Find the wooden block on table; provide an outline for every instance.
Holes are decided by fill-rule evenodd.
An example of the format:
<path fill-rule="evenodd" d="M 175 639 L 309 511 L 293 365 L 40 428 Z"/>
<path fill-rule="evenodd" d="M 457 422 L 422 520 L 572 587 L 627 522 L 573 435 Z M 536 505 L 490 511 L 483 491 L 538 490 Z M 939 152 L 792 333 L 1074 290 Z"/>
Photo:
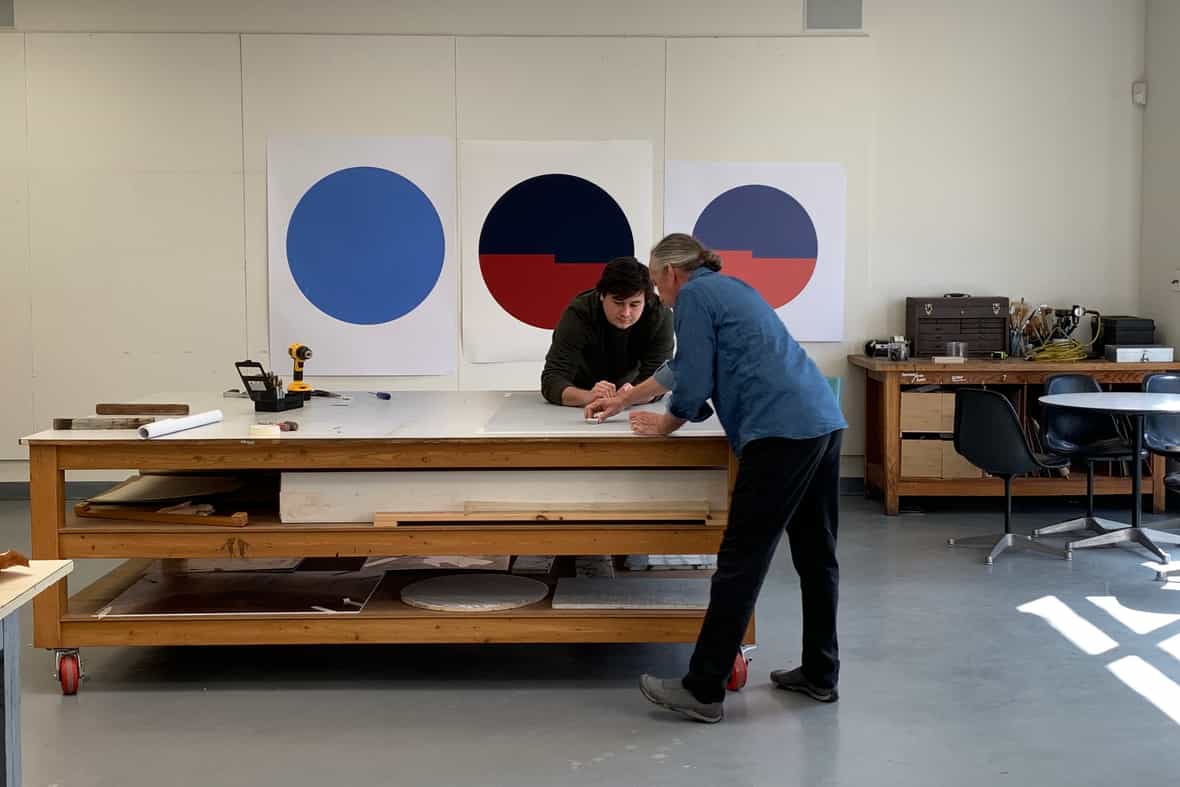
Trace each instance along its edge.
<path fill-rule="evenodd" d="M 145 415 L 168 416 L 182 416 L 191 414 L 189 404 L 177 403 L 98 403 L 95 409 L 97 415 Z"/>
<path fill-rule="evenodd" d="M 0 554 L 0 571 L 15 566 L 29 567 L 29 560 L 21 553 L 15 550 L 8 550 Z"/>
<path fill-rule="evenodd" d="M 137 417 L 92 417 L 70 418 L 54 418 L 52 424 L 53 430 L 96 430 L 137 429 L 156 420 L 154 416 L 141 416 Z"/>

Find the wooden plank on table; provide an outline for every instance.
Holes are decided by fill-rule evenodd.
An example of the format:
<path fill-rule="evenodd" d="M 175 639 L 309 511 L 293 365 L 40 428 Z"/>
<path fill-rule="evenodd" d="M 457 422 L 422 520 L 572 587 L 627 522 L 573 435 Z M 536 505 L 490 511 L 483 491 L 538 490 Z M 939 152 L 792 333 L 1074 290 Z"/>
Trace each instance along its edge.
<path fill-rule="evenodd" d="M 97 415 L 144 415 L 167 416 L 182 416 L 190 414 L 190 405 L 181 403 L 98 403 L 95 409 Z"/>
<path fill-rule="evenodd" d="M 58 418 L 54 418 L 52 424 L 53 430 L 102 430 L 135 429 L 156 421 L 155 416 L 121 417 L 100 417 Z"/>
<path fill-rule="evenodd" d="M 82 502 L 75 505 L 74 512 L 78 517 L 157 523 L 162 524 L 231 527 L 244 527 L 248 525 L 249 519 L 247 512 L 238 512 L 228 515 L 208 515 L 165 513 L 127 506 L 107 505 L 93 505 L 87 502 Z"/>

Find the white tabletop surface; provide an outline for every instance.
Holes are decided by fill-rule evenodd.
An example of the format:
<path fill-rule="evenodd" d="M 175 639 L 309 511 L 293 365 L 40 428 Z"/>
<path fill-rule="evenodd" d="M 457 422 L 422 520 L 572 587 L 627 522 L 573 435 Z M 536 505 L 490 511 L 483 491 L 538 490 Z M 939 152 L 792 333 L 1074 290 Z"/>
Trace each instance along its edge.
<path fill-rule="evenodd" d="M 1093 392 L 1087 393 L 1059 394 L 1042 396 L 1039 401 L 1046 405 L 1066 408 L 1137 414 L 1180 414 L 1180 394 L 1147 393 L 1143 392 Z"/>
<path fill-rule="evenodd" d="M 69 560 L 30 560 L 30 567 L 16 566 L 0 571 L 0 619 L 4 618 L 30 601 L 41 592 L 67 575 L 73 570 L 73 562 Z"/>
<path fill-rule="evenodd" d="M 152 441 L 199 440 L 298 440 L 338 438 L 371 439 L 464 439 L 518 437 L 532 438 L 561 437 L 596 438 L 632 435 L 625 412 L 602 424 L 585 423 L 582 408 L 562 407 L 549 404 L 536 392 L 392 392 L 388 401 L 367 392 L 349 392 L 350 399 L 313 398 L 301 408 L 280 413 L 256 413 L 250 400 L 206 394 L 165 393 L 141 399 L 145 402 L 189 403 L 192 414 L 219 408 L 225 414 L 222 422 L 156 438 Z M 48 430 L 25 437 L 23 441 L 115 441 L 140 440 L 134 430 Z M 276 438 L 252 438 L 249 434 L 250 425 L 284 420 L 297 421 L 299 429 Z M 719 437 L 725 435 L 715 416 L 699 424 L 687 424 L 675 435 Z M 635 409 L 663 411 L 666 405 L 661 402 Z"/>

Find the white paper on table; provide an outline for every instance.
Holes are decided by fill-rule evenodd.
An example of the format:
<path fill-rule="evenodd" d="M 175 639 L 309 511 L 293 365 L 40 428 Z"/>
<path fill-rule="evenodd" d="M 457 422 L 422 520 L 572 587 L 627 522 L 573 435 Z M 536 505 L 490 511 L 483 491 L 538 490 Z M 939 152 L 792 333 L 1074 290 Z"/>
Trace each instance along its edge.
<path fill-rule="evenodd" d="M 216 409 L 183 417 L 163 420 L 151 423 L 139 428 L 138 433 L 141 438 L 150 439 L 223 421 L 223 413 L 220 409 Z"/>

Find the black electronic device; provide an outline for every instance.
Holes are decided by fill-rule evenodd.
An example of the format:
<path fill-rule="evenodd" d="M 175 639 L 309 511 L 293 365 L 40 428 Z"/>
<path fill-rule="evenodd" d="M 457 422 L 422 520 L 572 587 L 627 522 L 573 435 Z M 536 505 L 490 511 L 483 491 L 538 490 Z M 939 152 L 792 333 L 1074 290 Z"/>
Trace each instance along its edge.
<path fill-rule="evenodd" d="M 1091 335 L 1098 337 L 1094 343 L 1094 352 L 1099 357 L 1105 357 L 1105 349 L 1106 345 L 1127 346 L 1155 346 L 1155 325 L 1152 319 L 1133 316 L 1113 315 L 1094 316 L 1091 321 Z"/>
<path fill-rule="evenodd" d="M 280 412 L 302 407 L 306 398 L 302 393 L 284 394 L 281 382 L 277 376 L 267 372 L 261 364 L 251 359 L 234 363 L 246 391 L 254 403 L 256 412 Z"/>

